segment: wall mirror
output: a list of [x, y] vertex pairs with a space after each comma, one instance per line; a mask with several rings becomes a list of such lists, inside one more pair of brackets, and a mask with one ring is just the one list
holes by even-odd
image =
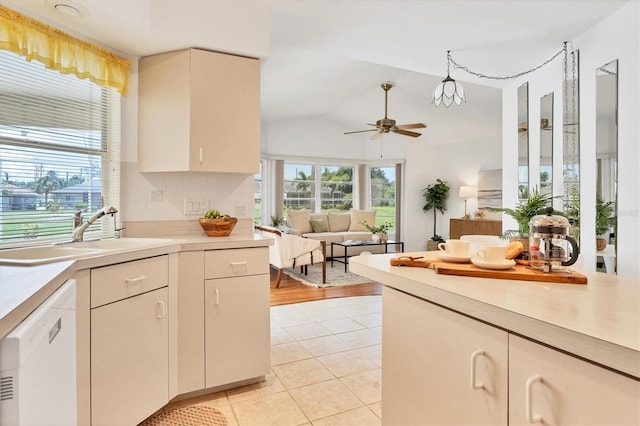
[[540, 188], [540, 194], [553, 194], [553, 115], [553, 93], [549, 93], [540, 99]]
[[529, 189], [529, 128], [528, 124], [529, 120], [528, 115], [528, 83], [523, 83], [518, 89], [518, 176], [518, 196], [519, 200], [523, 200], [528, 197]]
[[563, 123], [562, 190], [562, 196], [563, 208], [572, 226], [572, 235], [579, 243], [580, 239], [580, 203], [579, 199], [580, 189], [580, 180], [579, 159], [580, 155], [579, 142], [579, 81], [578, 77], [579, 61], [579, 51], [567, 52], [564, 63], [563, 108]]
[[597, 270], [609, 273], [615, 273], [616, 269], [617, 197], [618, 130], [617, 126], [618, 92], [618, 61], [614, 60], [596, 69], [596, 215], [596, 237], [598, 260]]

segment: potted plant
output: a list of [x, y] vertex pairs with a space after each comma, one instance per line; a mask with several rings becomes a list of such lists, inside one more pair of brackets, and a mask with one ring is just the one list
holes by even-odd
[[388, 241], [388, 231], [394, 226], [390, 222], [386, 222], [382, 224], [378, 225], [371, 225], [364, 221], [362, 223], [368, 231], [374, 235], [372, 237], [374, 241], [378, 240], [382, 242]]
[[601, 198], [597, 198], [596, 203], [596, 247], [597, 251], [603, 251], [606, 247], [607, 243], [607, 239], [601, 237], [612, 227], [616, 225], [616, 217], [614, 214], [615, 205], [613, 201], [608, 202], [604, 202]]
[[277, 228], [280, 226], [285, 224], [285, 220], [284, 218], [277, 215], [273, 215], [270, 217], [271, 221], [271, 226]]
[[[515, 219], [518, 224], [518, 230], [507, 230], [502, 233], [502, 238], [508, 238], [512, 240], [520, 240], [527, 251], [528, 245], [529, 233], [530, 229], [529, 227], [530, 221], [534, 216], [539, 215], [546, 214], [546, 208], [551, 205], [553, 197], [551, 194], [541, 194], [536, 187], [530, 191], [526, 199], [519, 202], [514, 209], [508, 208], [488, 208], [489, 211], [505, 213]], [[559, 212], [553, 212], [556, 214], [563, 214]]]
[[440, 242], [444, 242], [443, 238], [436, 234], [436, 219], [438, 210], [443, 214], [446, 210], [446, 201], [448, 198], [450, 187], [443, 181], [437, 178], [436, 183], [429, 185], [421, 191], [425, 201], [425, 203], [422, 210], [426, 213], [433, 209], [434, 220], [433, 221], [433, 235], [428, 243], [428, 250], [430, 250]]

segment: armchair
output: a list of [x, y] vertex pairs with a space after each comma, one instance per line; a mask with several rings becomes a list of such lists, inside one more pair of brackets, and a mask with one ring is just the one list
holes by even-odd
[[322, 263], [322, 284], [326, 283], [326, 242], [305, 238], [295, 235], [283, 233], [276, 228], [267, 226], [255, 225], [256, 232], [274, 238], [274, 244], [269, 247], [269, 254], [270, 264], [278, 269], [276, 288], [279, 288], [284, 268], [290, 267], [294, 268], [299, 266], [302, 272], [306, 274], [308, 265], [312, 265], [316, 263]]

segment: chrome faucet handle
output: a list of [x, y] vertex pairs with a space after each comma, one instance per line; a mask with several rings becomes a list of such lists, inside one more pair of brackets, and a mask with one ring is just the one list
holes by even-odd
[[81, 225], [83, 221], [82, 213], [83, 212], [79, 210], [74, 213], [73, 222], [73, 227], [74, 229]]

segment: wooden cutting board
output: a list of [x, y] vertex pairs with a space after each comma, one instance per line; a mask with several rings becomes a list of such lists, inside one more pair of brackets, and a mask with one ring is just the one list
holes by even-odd
[[[498, 270], [484, 269], [476, 266], [471, 263], [453, 263], [440, 260], [432, 260], [420, 259], [409, 262], [403, 266], [423, 267], [433, 269], [437, 274], [487, 278], [520, 280], [563, 283], [578, 284], [587, 284], [587, 277], [577, 272], [562, 272], [544, 273], [539, 270], [516, 264], [511, 268], [503, 270]], [[399, 263], [392, 260], [391, 265]]]

